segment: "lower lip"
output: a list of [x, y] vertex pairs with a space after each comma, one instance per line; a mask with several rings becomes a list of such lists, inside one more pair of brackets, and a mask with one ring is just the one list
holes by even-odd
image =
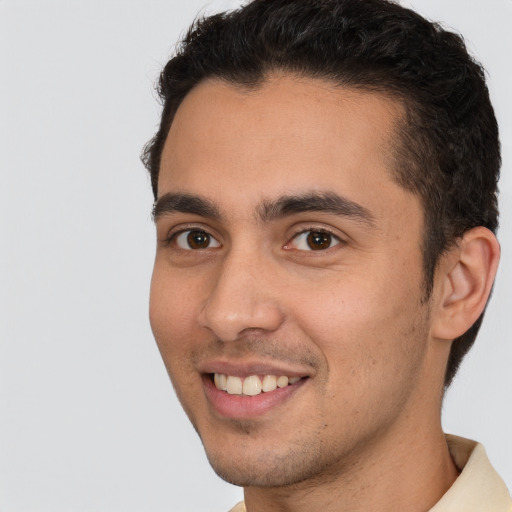
[[287, 401], [305, 384], [308, 379], [304, 378], [291, 385], [268, 392], [263, 392], [255, 396], [237, 395], [231, 395], [224, 391], [217, 389], [209, 374], [202, 377], [206, 395], [216, 412], [224, 417], [232, 419], [248, 419], [255, 418], [264, 414]]

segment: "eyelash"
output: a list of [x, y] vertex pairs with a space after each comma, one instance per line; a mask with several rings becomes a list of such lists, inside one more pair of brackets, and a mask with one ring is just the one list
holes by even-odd
[[[302, 229], [296, 232], [282, 248], [286, 250], [296, 250], [306, 252], [323, 252], [345, 242], [343, 240], [328, 229], [312, 226], [306, 229]], [[168, 246], [175, 243], [179, 249], [186, 251], [194, 251], [210, 249], [220, 247], [221, 245], [217, 238], [201, 227], [191, 226], [171, 233], [164, 239], [164, 244]], [[314, 234], [326, 235], [330, 238], [328, 247], [319, 247], [315, 249], [309, 246], [309, 249], [300, 249], [289, 246], [298, 241], [301, 236], [309, 233], [308, 237]], [[203, 235], [208, 239], [208, 243], [207, 247], [199, 247], [195, 248], [191, 247], [188, 240], [186, 241], [188, 248], [178, 246], [178, 239], [188, 233], [189, 237], [191, 233], [195, 233]], [[306, 239], [305, 243], [309, 243]]]
[[[290, 241], [285, 244], [284, 249], [289, 250], [300, 250], [306, 252], [323, 252], [329, 249], [338, 245], [343, 244], [344, 241], [338, 236], [331, 231], [325, 228], [321, 228], [314, 226], [312, 226], [306, 229], [302, 229], [293, 234], [293, 235], [290, 239]], [[298, 240], [301, 235], [312, 234], [314, 233], [324, 235], [328, 235], [331, 239], [329, 245], [329, 247], [316, 249], [316, 250], [310, 247], [309, 251], [305, 249], [296, 249], [289, 247], [293, 242]]]
[[[211, 234], [206, 230], [200, 227], [194, 226], [189, 226], [176, 231], [169, 233], [163, 242], [165, 246], [169, 246], [175, 242], [177, 246], [177, 242], [179, 237], [187, 234], [196, 233], [204, 235], [211, 241], [215, 241], [219, 245], [215, 245], [214, 248], [221, 245], [217, 238]], [[179, 249], [187, 251], [202, 250], [201, 249], [185, 248], [178, 246], [178, 250]], [[210, 247], [205, 247], [204, 249], [212, 248]]]

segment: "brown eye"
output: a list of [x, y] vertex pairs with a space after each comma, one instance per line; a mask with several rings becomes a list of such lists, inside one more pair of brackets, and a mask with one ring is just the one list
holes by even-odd
[[199, 231], [190, 231], [187, 236], [187, 243], [191, 249], [203, 249], [208, 247], [210, 239], [209, 235], [203, 232]]
[[327, 231], [319, 230], [308, 230], [297, 234], [285, 247], [285, 249], [293, 249], [303, 251], [320, 251], [329, 249], [342, 243], [341, 240], [336, 236]]
[[194, 229], [181, 232], [175, 237], [176, 244], [179, 248], [189, 250], [196, 250], [207, 249], [216, 247], [220, 247], [220, 243], [208, 233], [201, 230]]
[[332, 243], [332, 236], [330, 233], [317, 231], [311, 231], [307, 236], [306, 240], [309, 247], [313, 250], [321, 250], [326, 249], [330, 247]]

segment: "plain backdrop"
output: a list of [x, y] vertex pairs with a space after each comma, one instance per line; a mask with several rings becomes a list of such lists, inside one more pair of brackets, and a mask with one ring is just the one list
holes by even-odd
[[[241, 490], [219, 480], [208, 465], [200, 443], [175, 398], [152, 337], [147, 316], [149, 286], [154, 248], [150, 185], [138, 156], [144, 143], [154, 134], [160, 112], [153, 85], [174, 44], [197, 14], [234, 7], [237, 2], [194, 0], [83, 1], [71, 0], [0, 0], [0, 512], [94, 512], [225, 511], [243, 496]], [[485, 64], [501, 131], [504, 158], [501, 185], [501, 224], [502, 264], [482, 332], [444, 403], [445, 430], [484, 442], [491, 460], [511, 488], [512, 482], [511, 406], [512, 402], [512, 305], [512, 151], [511, 0], [414, 0], [408, 3], [427, 16], [463, 33], [472, 52]]]

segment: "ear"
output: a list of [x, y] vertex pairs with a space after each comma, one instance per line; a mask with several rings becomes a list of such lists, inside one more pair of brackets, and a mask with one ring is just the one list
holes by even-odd
[[436, 272], [435, 283], [436, 296], [431, 327], [431, 336], [438, 339], [452, 340], [464, 334], [479, 317], [484, 310], [490, 294], [498, 266], [500, 251], [499, 244], [494, 234], [489, 230], [483, 227], [476, 227], [466, 232], [456, 245], [443, 256]]

